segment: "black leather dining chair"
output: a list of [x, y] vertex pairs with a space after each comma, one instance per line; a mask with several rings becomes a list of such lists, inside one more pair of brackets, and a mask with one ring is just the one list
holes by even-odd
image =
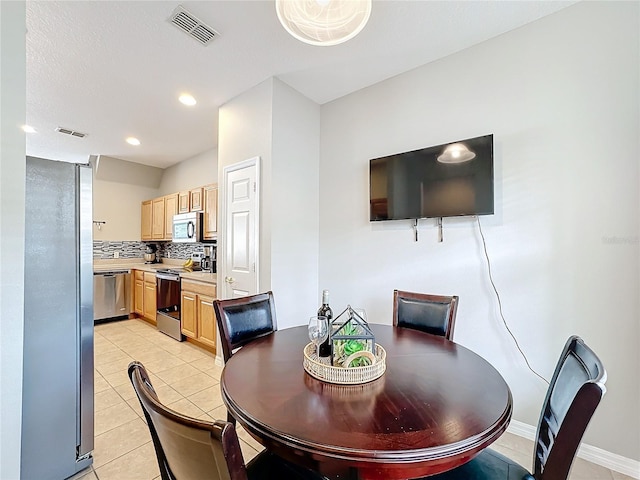
[[255, 295], [223, 300], [215, 300], [213, 304], [219, 331], [222, 334], [220, 338], [223, 350], [223, 357], [225, 362], [231, 358], [234, 350], [256, 339], [269, 334], [277, 329], [274, 297], [272, 291]]
[[459, 297], [427, 294], [394, 290], [393, 305], [393, 326], [409, 328], [444, 337], [451, 340], [453, 336]]
[[[272, 291], [255, 295], [223, 300], [215, 300], [213, 304], [225, 363], [231, 358], [235, 350], [257, 339], [272, 333], [277, 329], [274, 297]], [[235, 424], [235, 418], [229, 413], [227, 417], [228, 421]]]
[[533, 472], [491, 449], [485, 449], [471, 461], [457, 468], [439, 475], [425, 477], [425, 480], [563, 480], [568, 478], [575, 455], [585, 431], [596, 409], [605, 393], [606, 371], [598, 356], [577, 336], [573, 336], [568, 339], [556, 367], [546, 395], [538, 425], [533, 460]]
[[153, 442], [162, 480], [270, 480], [274, 479], [311, 480], [323, 480], [321, 475], [291, 463], [266, 450], [260, 453], [245, 465], [234, 425], [228, 422], [220, 421], [210, 422], [185, 416], [163, 405], [157, 397], [145, 368], [140, 362], [133, 361], [127, 369], [131, 382], [140, 402]]

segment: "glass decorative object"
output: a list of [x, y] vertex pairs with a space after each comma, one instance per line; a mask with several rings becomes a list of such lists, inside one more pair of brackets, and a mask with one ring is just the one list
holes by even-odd
[[331, 365], [344, 368], [366, 366], [371, 365], [375, 360], [375, 339], [374, 335], [365, 319], [349, 305], [348, 305], [344, 311], [333, 320], [330, 332], [331, 356]]

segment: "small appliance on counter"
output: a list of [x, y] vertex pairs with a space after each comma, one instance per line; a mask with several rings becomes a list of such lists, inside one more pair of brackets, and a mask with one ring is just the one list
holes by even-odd
[[147, 244], [146, 249], [144, 254], [144, 258], [145, 264], [150, 264], [157, 263], [157, 256], [156, 249], [157, 249], [156, 245], [152, 244]]
[[204, 256], [201, 260], [201, 264], [202, 270], [207, 271], [211, 273], [216, 273], [216, 245], [212, 246], [206, 245], [208, 246], [204, 246]]
[[202, 262], [204, 254], [201, 252], [195, 252], [191, 254], [191, 266], [190, 268], [195, 271], [202, 270]]

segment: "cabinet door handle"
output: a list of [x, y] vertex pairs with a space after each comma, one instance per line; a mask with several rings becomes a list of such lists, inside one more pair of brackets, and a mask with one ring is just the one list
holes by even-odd
[[234, 283], [235, 279], [232, 277], [227, 277], [229, 276], [225, 277], [225, 282], [230, 283], [228, 284]]

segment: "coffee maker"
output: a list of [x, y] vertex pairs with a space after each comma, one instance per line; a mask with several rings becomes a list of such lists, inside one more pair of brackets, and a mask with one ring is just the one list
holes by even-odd
[[205, 245], [204, 248], [204, 258], [202, 258], [201, 263], [202, 270], [208, 271], [212, 273], [216, 273], [216, 246]]

